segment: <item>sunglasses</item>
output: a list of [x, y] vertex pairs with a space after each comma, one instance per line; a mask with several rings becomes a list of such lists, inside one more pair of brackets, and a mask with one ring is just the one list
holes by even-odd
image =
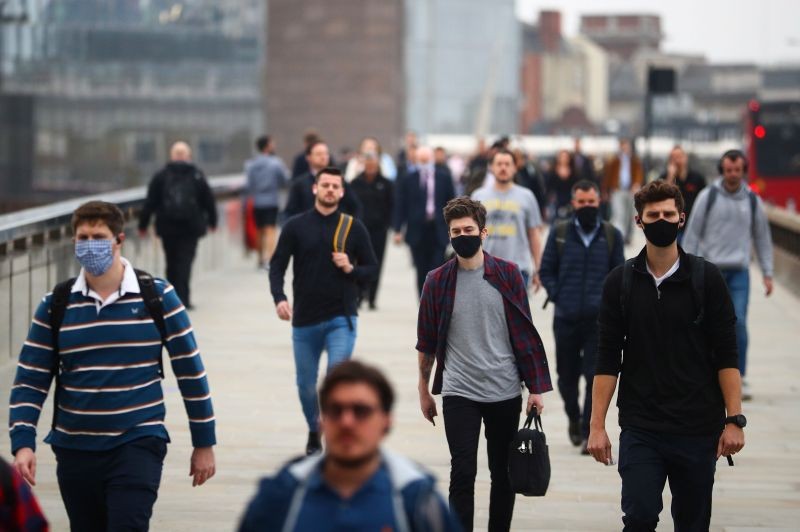
[[377, 411], [377, 407], [363, 403], [351, 403], [349, 404], [333, 402], [326, 405], [323, 409], [324, 415], [334, 421], [339, 421], [346, 411], [351, 411], [354, 418], [358, 421], [363, 421], [369, 418]]

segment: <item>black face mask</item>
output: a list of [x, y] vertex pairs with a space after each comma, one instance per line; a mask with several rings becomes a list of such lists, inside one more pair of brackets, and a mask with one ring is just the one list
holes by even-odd
[[478, 235], [461, 235], [450, 239], [452, 246], [457, 255], [465, 259], [469, 259], [476, 255], [481, 245], [481, 237]]
[[585, 206], [575, 211], [576, 217], [580, 225], [586, 232], [596, 227], [599, 208], [594, 206]]
[[678, 233], [680, 222], [669, 222], [663, 219], [658, 220], [658, 221], [646, 224], [642, 223], [645, 236], [649, 242], [658, 247], [668, 247], [676, 240]]

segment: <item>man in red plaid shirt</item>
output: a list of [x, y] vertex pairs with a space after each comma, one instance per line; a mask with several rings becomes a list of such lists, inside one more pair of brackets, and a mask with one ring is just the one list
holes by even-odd
[[29, 487], [16, 470], [9, 465], [0, 457], [0, 531], [7, 532], [47, 532], [50, 528], [35, 497]]
[[482, 243], [486, 236], [486, 210], [481, 204], [466, 197], [450, 200], [443, 211], [456, 257], [428, 274], [422, 292], [418, 320], [419, 393], [422, 413], [432, 424], [437, 413], [436, 404], [429, 388], [430, 375], [436, 360], [432, 394], [441, 394], [445, 431], [451, 456], [449, 500], [451, 507], [467, 532], [473, 528], [474, 494], [478, 446], [482, 421], [485, 426], [491, 483], [488, 529], [493, 531], [510, 530], [515, 495], [509, 484], [507, 468], [509, 445], [518, 429], [522, 401], [521, 382], [528, 389], [527, 412], [535, 407], [541, 414], [543, 407], [542, 393], [552, 389], [544, 347], [532, 320], [525, 283], [517, 265], [482, 252]]

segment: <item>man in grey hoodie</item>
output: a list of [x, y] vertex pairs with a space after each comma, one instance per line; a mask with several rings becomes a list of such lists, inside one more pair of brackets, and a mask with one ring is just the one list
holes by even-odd
[[289, 182], [288, 170], [282, 160], [274, 154], [274, 141], [268, 136], [264, 135], [257, 139], [255, 145], [258, 154], [245, 163], [246, 183], [246, 196], [253, 201], [253, 214], [257, 228], [258, 266], [263, 267], [267, 265], [274, 251], [277, 240], [277, 220], [280, 190]]
[[749, 265], [751, 253], [751, 240], [755, 245], [755, 250], [762, 273], [766, 296], [771, 295], [773, 288], [773, 253], [770, 229], [762, 201], [749, 188], [744, 176], [747, 170], [747, 159], [740, 150], [731, 150], [724, 153], [718, 166], [721, 177], [699, 194], [688, 222], [683, 241], [685, 252], [702, 256], [719, 267], [727, 284], [735, 308], [737, 341], [739, 353], [739, 367], [743, 380], [743, 400], [749, 400], [751, 396], [745, 380], [748, 338], [746, 321], [750, 282], [749, 277]]

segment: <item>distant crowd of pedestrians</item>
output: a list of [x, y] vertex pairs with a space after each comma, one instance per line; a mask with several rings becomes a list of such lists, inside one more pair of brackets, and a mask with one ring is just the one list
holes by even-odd
[[[333, 161], [326, 141], [310, 130], [290, 169], [276, 154], [276, 139], [265, 135], [255, 140], [256, 155], [245, 163], [245, 211], [256, 229], [257, 267], [266, 272], [277, 317], [290, 323], [298, 398], [308, 431], [303, 456], [261, 482], [240, 523], [240, 530], [386, 530], [451, 531], [473, 530], [478, 447], [483, 426], [490, 476], [488, 530], [510, 530], [516, 498], [508, 477], [510, 447], [523, 412], [544, 412], [543, 394], [552, 390], [550, 359], [567, 418], [569, 442], [607, 466], [614, 462], [605, 423], [612, 396], [618, 390], [621, 497], [624, 531], [656, 530], [664, 485], [670, 482], [675, 530], [709, 530], [716, 459], [738, 453], [744, 446], [747, 346], [750, 248], [755, 249], [767, 296], [772, 292], [772, 243], [763, 203], [748, 187], [746, 155], [736, 149], [722, 154], [713, 183], [689, 167], [685, 150], [676, 145], [660, 178], [648, 183], [630, 140], [621, 139], [618, 153], [601, 165], [575, 142], [573, 151], [560, 150], [547, 168], [538, 168], [505, 138], [479, 150], [469, 161], [447, 156], [444, 149], [422, 145], [410, 131], [395, 159], [388, 155], [376, 138], [364, 137], [356, 154]], [[35, 486], [37, 424], [53, 381], [54, 413], [46, 439], [56, 455], [58, 485], [73, 531], [148, 530], [169, 440], [161, 381], [167, 364], [175, 375], [188, 417], [193, 446], [190, 467], [193, 485], [202, 485], [216, 474], [216, 425], [208, 379], [189, 317], [191, 270], [199, 239], [219, 224], [214, 197], [186, 142], [173, 144], [169, 162], [152, 178], [138, 222], [140, 237], [146, 237], [152, 216], [166, 256], [166, 281], [140, 270], [123, 256], [125, 216], [115, 204], [91, 200], [74, 211], [71, 224], [79, 276], [61, 282], [40, 301], [23, 344], [9, 402], [13, 468], [0, 461], [0, 530], [47, 530], [47, 524], [27, 484]], [[377, 310], [380, 278], [390, 232], [395, 243], [408, 245], [419, 299], [416, 342], [419, 404], [423, 417], [434, 425], [440, 405], [451, 462], [448, 502], [436, 491], [434, 478], [422, 467], [380, 445], [393, 426], [394, 390], [380, 370], [350, 359], [357, 343], [360, 305]], [[528, 294], [543, 289], [554, 308], [555, 356], [547, 357]], [[624, 252], [634, 230], [642, 230], [646, 246], [626, 261]], [[326, 376], [320, 387], [317, 378], [323, 352], [327, 353]], [[283, 288], [290, 261], [293, 269], [291, 295]]]

